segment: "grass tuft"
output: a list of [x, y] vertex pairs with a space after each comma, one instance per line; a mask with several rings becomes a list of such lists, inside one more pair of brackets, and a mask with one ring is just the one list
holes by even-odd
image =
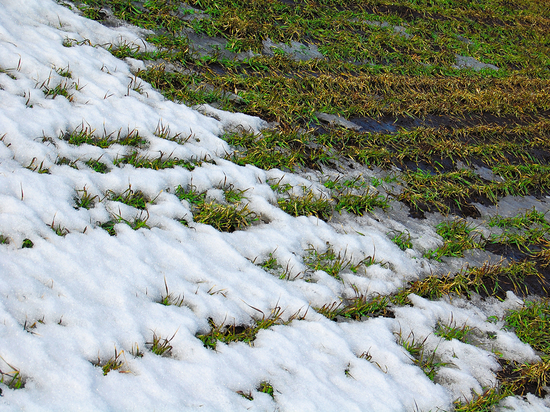
[[294, 320], [302, 318], [298, 312], [289, 317], [285, 322], [282, 317], [284, 310], [277, 306], [271, 312], [268, 316], [257, 309], [263, 316], [258, 319], [253, 319], [252, 325], [225, 325], [222, 323], [218, 325], [210, 318], [209, 323], [211, 330], [206, 334], [198, 334], [197, 336], [203, 343], [204, 347], [216, 350], [217, 342], [222, 342], [227, 344], [233, 342], [244, 342], [251, 345], [255, 339], [257, 334], [260, 330], [270, 328], [271, 326], [288, 324]]
[[520, 340], [530, 345], [536, 350], [544, 353], [550, 356], [550, 302], [547, 298], [542, 300], [528, 301], [521, 309], [509, 312], [505, 319], [508, 328], [513, 330]]
[[109, 200], [123, 203], [141, 210], [146, 210], [147, 204], [150, 200], [143, 192], [139, 191], [135, 191], [130, 187], [122, 193], [118, 194], [110, 190], [107, 191], [106, 196]]
[[412, 332], [405, 338], [402, 336], [401, 332], [396, 334], [398, 344], [402, 345], [405, 350], [410, 354], [411, 358], [415, 365], [419, 366], [429, 379], [433, 381], [439, 368], [447, 365], [448, 364], [437, 360], [436, 355], [436, 349], [432, 352], [428, 351], [425, 345], [427, 338], [421, 340], [417, 340]]
[[436, 327], [435, 335], [443, 338], [446, 340], [451, 340], [455, 339], [460, 341], [464, 343], [468, 343], [468, 336], [472, 328], [465, 323], [461, 326], [456, 325], [451, 317], [449, 322], [445, 323], [439, 322]]
[[463, 296], [469, 298], [475, 293], [485, 297], [493, 296], [504, 300], [507, 291], [512, 291], [517, 295], [524, 296], [528, 295], [530, 289], [536, 287], [540, 288], [545, 283], [540, 274], [535, 268], [533, 262], [526, 261], [522, 262], [513, 262], [507, 266], [487, 263], [480, 267], [475, 267], [464, 270], [454, 275], [448, 275], [441, 277], [432, 275], [424, 279], [411, 283], [409, 287], [401, 291], [396, 298], [400, 299], [411, 293], [433, 300], [452, 295]]
[[[4, 384], [10, 389], [21, 389], [25, 387], [25, 380], [20, 371], [20, 370], [14, 367], [7, 362], [0, 356], [0, 359], [5, 363], [9, 370], [7, 371], [0, 369], [0, 384]], [[0, 394], [1, 396], [1, 389]]]
[[290, 196], [278, 199], [278, 205], [283, 211], [293, 216], [315, 216], [326, 221], [330, 219], [333, 210], [329, 199], [318, 197], [311, 191], [307, 191], [304, 187], [305, 196]]
[[184, 302], [184, 295], [182, 294], [177, 296], [169, 292], [168, 285], [167, 287], [166, 277], [164, 280], [165, 290], [165, 294], [163, 294], [158, 302], [159, 303], [166, 306], [170, 306], [172, 305], [180, 307], [183, 306]]
[[321, 253], [312, 247], [306, 250], [307, 254], [304, 258], [304, 262], [307, 267], [313, 271], [321, 270], [338, 280], [342, 280], [340, 275], [343, 271], [348, 270], [353, 273], [357, 273], [360, 268], [368, 267], [374, 263], [374, 257], [370, 256], [367, 257], [358, 262], [354, 263], [354, 259], [351, 255], [348, 259], [346, 251], [336, 253], [329, 244], [325, 252]]
[[258, 392], [264, 393], [268, 394], [272, 398], [274, 398], [274, 389], [272, 385], [268, 382], [264, 381], [262, 382], [261, 382], [257, 389]]
[[220, 231], [228, 232], [232, 232], [246, 228], [254, 221], [259, 219], [257, 215], [249, 209], [248, 204], [238, 204], [232, 202], [238, 202], [244, 198], [242, 195], [245, 191], [237, 191], [230, 186], [225, 192], [225, 199], [232, 204], [222, 204], [206, 201], [206, 193], [199, 193], [192, 187], [186, 190], [179, 186], [176, 190], [176, 195], [179, 199], [188, 201], [191, 206], [194, 222], [210, 225]]
[[29, 239], [24, 239], [22, 243], [22, 248], [32, 248], [34, 247], [34, 243]]
[[171, 155], [165, 157], [163, 153], [160, 153], [159, 157], [153, 158], [140, 155], [137, 151], [116, 159], [113, 163], [117, 166], [128, 164], [138, 168], [144, 168], [158, 170], [169, 168], [173, 168], [177, 166], [183, 167], [191, 171], [195, 169], [195, 162], [191, 162], [189, 161], [171, 157]]
[[106, 361], [102, 361], [98, 356], [97, 362], [92, 362], [94, 366], [101, 368], [105, 377], [109, 372], [113, 371], [117, 371], [120, 373], [128, 373], [130, 372], [128, 368], [123, 350], [119, 352], [115, 346], [114, 356], [110, 358]]
[[92, 195], [88, 192], [86, 187], [84, 187], [80, 190], [77, 190], [78, 195], [74, 198], [76, 207], [76, 209], [84, 208], [89, 209], [94, 207], [96, 201], [99, 201], [99, 195]]
[[105, 129], [102, 136], [97, 136], [96, 130], [91, 128], [91, 126], [82, 125], [72, 130], [60, 134], [59, 139], [73, 145], [79, 146], [83, 144], [87, 144], [97, 146], [105, 149], [113, 144], [119, 144], [125, 146], [143, 147], [149, 142], [140, 136], [137, 130], [129, 130], [125, 133], [123, 133], [121, 128], [118, 132], [107, 133]]
[[391, 241], [397, 245], [402, 251], [404, 251], [408, 249], [412, 249], [413, 245], [412, 245], [410, 233], [407, 231], [393, 231], [389, 233], [386, 235], [391, 236]]
[[450, 221], [444, 221], [437, 226], [437, 232], [444, 240], [444, 245], [438, 248], [434, 251], [430, 251], [426, 252], [425, 257], [438, 260], [442, 257], [463, 257], [465, 250], [477, 248], [481, 246], [481, 240], [475, 240], [480, 237], [480, 235], [471, 224], [461, 219]]
[[153, 332], [153, 336], [151, 341], [146, 343], [151, 351], [153, 353], [159, 356], [165, 357], [169, 357], [172, 353], [173, 347], [170, 343], [174, 338], [177, 332], [177, 331], [169, 338], [163, 338], [159, 335]]

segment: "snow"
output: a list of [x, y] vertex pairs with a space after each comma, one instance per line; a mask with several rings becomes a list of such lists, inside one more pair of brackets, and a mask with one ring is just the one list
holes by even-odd
[[[339, 296], [354, 296], [353, 284], [365, 294], [391, 293], [411, 280], [430, 274], [431, 267], [413, 251], [401, 252], [385, 234], [401, 225], [398, 216], [377, 220], [371, 216], [353, 217], [345, 214], [329, 224], [312, 217], [291, 217], [279, 209], [269, 182], [279, 181], [323, 193], [324, 187], [309, 176], [238, 166], [222, 158], [232, 150], [220, 137], [225, 131], [244, 130], [259, 133], [267, 124], [261, 119], [202, 106], [194, 109], [168, 101], [132, 74], [139, 62], [118, 60], [101, 46], [125, 43], [148, 48], [143, 31], [132, 27], [108, 28], [80, 16], [50, 0], [3, 0], [0, 5], [0, 164], [0, 233], [10, 241], [0, 247], [0, 370], [7, 374], [15, 366], [25, 379], [25, 388], [14, 390], [2, 385], [1, 410], [74, 410], [87, 411], [166, 410], [401, 411], [449, 409], [454, 399], [495, 383], [496, 359], [490, 349], [501, 351], [503, 356], [526, 361], [538, 359], [531, 348], [487, 319], [519, 304], [512, 294], [504, 301], [479, 304], [458, 300], [433, 302], [411, 295], [412, 306], [395, 309], [396, 318], [376, 318], [355, 322], [332, 322], [310, 309], [339, 301]], [[183, 225], [175, 219], [191, 218], [190, 205], [173, 194], [179, 185], [218, 196], [224, 184], [243, 190], [250, 208], [266, 221], [233, 233], [223, 233], [206, 224]], [[71, 145], [61, 138], [67, 131], [91, 129], [98, 136], [136, 131], [149, 143], [139, 153], [151, 157], [169, 153], [181, 159], [212, 159], [191, 171], [180, 167], [161, 170], [109, 166], [111, 171], [102, 175], [85, 166], [85, 161], [101, 159], [107, 164], [133, 150], [115, 143], [107, 148]], [[303, 317], [259, 332], [254, 343], [218, 343], [216, 351], [205, 348], [195, 334], [209, 332], [209, 322], [246, 325], [280, 307], [285, 320], [298, 313]], [[326, 251], [327, 244], [357, 261], [373, 255], [378, 263], [357, 274], [345, 273], [343, 283], [320, 271], [309, 274], [311, 282], [301, 276], [308, 270], [303, 260], [308, 248]], [[447, 363], [434, 383], [428, 378], [396, 341], [396, 334], [422, 340]], [[497, 337], [477, 347], [453, 340], [445, 341], [433, 334], [437, 322], [451, 319]], [[104, 198], [108, 190], [120, 193], [130, 188], [155, 199], [145, 212]], [[286, 266], [296, 281], [281, 280], [251, 263], [265, 261], [270, 253]], [[148, 216], [149, 229], [134, 230], [124, 223], [117, 224], [115, 237], [98, 226], [115, 215], [128, 220]], [[506, 399], [506, 406], [516, 410], [549, 410], [547, 402], [534, 397]], [[107, 376], [91, 362], [110, 358], [121, 351], [125, 373], [110, 372]], [[439, 241], [431, 224], [422, 223], [413, 232], [414, 241], [431, 247]], [[157, 356], [147, 349], [154, 335], [170, 340], [171, 356]], [[75, 209], [74, 197], [84, 190], [98, 199], [92, 209]], [[184, 145], [154, 136], [160, 126], [190, 138]], [[185, 299], [182, 307], [158, 304], [166, 290]], [[65, 84], [73, 98], [46, 96], [43, 90]], [[255, 390], [265, 380], [275, 388], [274, 398]], [[60, 157], [76, 162], [78, 169], [55, 163]], [[71, 232], [62, 238], [51, 229], [58, 225]], [[20, 247], [26, 238], [33, 242], [33, 248]], [[71, 79], [58, 74], [64, 68], [72, 73]], [[251, 402], [236, 392], [253, 393]], [[131, 355], [138, 346], [144, 357]], [[371, 361], [358, 356], [369, 353]]]

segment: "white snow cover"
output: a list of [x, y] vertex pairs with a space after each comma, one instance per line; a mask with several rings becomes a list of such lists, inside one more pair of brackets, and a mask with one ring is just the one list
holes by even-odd
[[[451, 410], [453, 401], [494, 384], [498, 366], [493, 350], [508, 358], [529, 362], [538, 357], [499, 323], [486, 322], [489, 315], [501, 318], [505, 310], [522, 304], [511, 294], [505, 302], [429, 301], [411, 295], [413, 306], [395, 309], [396, 318], [375, 318], [357, 322], [332, 322], [311, 309], [354, 296], [354, 288], [365, 294], [388, 293], [430, 272], [426, 261], [413, 251], [402, 252], [386, 236], [399, 222], [344, 215], [331, 225], [312, 217], [291, 217], [279, 209], [269, 182], [278, 181], [323, 192], [323, 186], [301, 175], [238, 166], [222, 158], [232, 149], [220, 138], [224, 131], [240, 127], [259, 133], [266, 124], [260, 119], [204, 107], [198, 111], [169, 101], [131, 73], [128, 63], [115, 58], [101, 46], [124, 43], [147, 47], [142, 31], [129, 27], [111, 29], [84, 18], [50, 0], [0, 0], [0, 162], [0, 232], [10, 243], [0, 245], [0, 370], [5, 373], [18, 369], [26, 382], [24, 389], [1, 387], [0, 409], [39, 411], [239, 411], [406, 411]], [[214, 197], [225, 184], [244, 190], [250, 209], [262, 216], [263, 222], [242, 231], [223, 233], [203, 224], [182, 225], [177, 219], [191, 219], [189, 204], [172, 194], [177, 186], [192, 185]], [[74, 147], [61, 138], [64, 133], [77, 129], [95, 130], [96, 136], [136, 130], [149, 143], [143, 154], [156, 158], [162, 153], [183, 159], [211, 159], [192, 171], [180, 167], [158, 170], [111, 166], [112, 161], [132, 150], [117, 144], [104, 149], [86, 144]], [[269, 314], [279, 306], [285, 319], [300, 312], [301, 318], [259, 332], [254, 343], [218, 344], [216, 351], [205, 348], [195, 334], [209, 332], [208, 318], [219, 323], [242, 325]], [[359, 273], [345, 273], [341, 283], [320, 270], [303, 279], [305, 250], [311, 247], [324, 252], [328, 245], [358, 261], [373, 254], [379, 263]], [[446, 363], [433, 383], [398, 343], [398, 338], [422, 341]], [[479, 346], [443, 340], [433, 333], [437, 322], [466, 324], [477, 331]], [[119, 193], [131, 187], [154, 199], [145, 212], [104, 198], [108, 190]], [[134, 230], [124, 223], [117, 224], [115, 237], [98, 226], [116, 215], [128, 220], [147, 215], [150, 229]], [[265, 261], [270, 253], [286, 265], [296, 280], [281, 280], [252, 263]], [[520, 411], [550, 410], [544, 400], [508, 398], [503, 406]], [[125, 373], [110, 372], [107, 376], [91, 362], [112, 358], [116, 351], [123, 353]], [[159, 357], [147, 349], [154, 335], [170, 339], [171, 357]], [[418, 225], [415, 239], [428, 245], [439, 242], [432, 225]], [[74, 198], [84, 191], [103, 200], [90, 209], [76, 209]], [[167, 286], [172, 294], [184, 296], [184, 306], [165, 306], [158, 303]], [[162, 127], [190, 139], [183, 144], [155, 136], [154, 131]], [[84, 164], [91, 159], [111, 164], [109, 173], [99, 174]], [[73, 97], [47, 96], [46, 90], [62, 85]], [[274, 397], [255, 391], [264, 380], [274, 386]], [[56, 163], [62, 157], [76, 163], [78, 169]], [[63, 237], [51, 230], [59, 225], [71, 232]], [[35, 247], [21, 248], [24, 239], [30, 239]], [[130, 354], [139, 346], [143, 358]], [[252, 402], [238, 394], [251, 392]], [[60, 75], [70, 70], [71, 78]]]

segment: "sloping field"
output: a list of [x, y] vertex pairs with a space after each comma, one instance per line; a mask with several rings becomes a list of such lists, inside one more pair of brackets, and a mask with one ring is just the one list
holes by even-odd
[[550, 300], [550, 10], [543, 0], [292, 1], [178, 0], [6, 0], [0, 3], [0, 399], [1, 410], [166, 411], [550, 411]]

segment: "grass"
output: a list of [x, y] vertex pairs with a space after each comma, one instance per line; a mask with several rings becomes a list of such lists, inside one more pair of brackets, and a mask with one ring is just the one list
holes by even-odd
[[388, 236], [391, 236], [391, 241], [397, 245], [400, 249], [404, 251], [408, 249], [412, 249], [413, 245], [411, 241], [411, 237], [409, 232], [407, 231], [394, 231], [389, 233], [388, 232]]
[[115, 348], [114, 352], [114, 356], [105, 361], [103, 361], [98, 357], [97, 361], [91, 363], [95, 366], [101, 368], [105, 377], [109, 372], [113, 371], [117, 371], [120, 373], [128, 373], [130, 372], [126, 363], [124, 351], [119, 351]]
[[22, 243], [22, 248], [32, 248], [34, 247], [34, 243], [29, 239], [24, 239]]
[[109, 200], [113, 201], [120, 202], [127, 205], [141, 210], [146, 210], [147, 204], [150, 200], [143, 192], [139, 191], [135, 191], [130, 187], [123, 192], [118, 194], [110, 190], [107, 191], [106, 196]]
[[95, 160], [91, 159], [87, 161], [86, 160], [85, 164], [98, 173], [102, 173], [103, 174], [108, 172], [109, 170], [108, 166], [104, 163], [103, 163], [98, 160]]
[[114, 144], [119, 144], [124, 146], [143, 147], [147, 144], [146, 140], [140, 136], [137, 130], [128, 130], [127, 132], [123, 132], [120, 130], [109, 133], [105, 130], [103, 131], [102, 135], [97, 135], [96, 130], [86, 125], [82, 124], [78, 128], [61, 133], [58, 139], [63, 140], [72, 145], [79, 146], [83, 144], [87, 144], [97, 146], [101, 148], [106, 148]]
[[526, 302], [525, 306], [519, 310], [510, 312], [505, 319], [508, 328], [514, 330], [517, 336], [524, 342], [529, 344], [536, 350], [544, 353], [550, 356], [550, 304], [547, 298], [543, 300]]
[[41, 161], [39, 165], [34, 163], [37, 162], [37, 158], [33, 158], [31, 162], [27, 167], [27, 169], [31, 170], [40, 174], [50, 174], [50, 170], [48, 168], [44, 167], [44, 161]]
[[425, 345], [427, 338], [420, 340], [416, 339], [412, 331], [405, 339], [400, 331], [396, 335], [398, 344], [402, 345], [404, 349], [408, 352], [414, 364], [421, 368], [428, 378], [433, 381], [434, 380], [438, 369], [447, 365], [447, 364], [438, 360], [436, 356], [436, 350], [432, 351], [427, 350]]
[[475, 267], [464, 270], [454, 275], [448, 275], [441, 277], [432, 275], [422, 280], [412, 282], [409, 287], [404, 289], [401, 294], [413, 293], [429, 299], [438, 299], [444, 296], [458, 296], [471, 297], [473, 293], [483, 296], [492, 296], [503, 299], [509, 290], [520, 296], [526, 296], [529, 292], [529, 288], [534, 284], [539, 285], [544, 282], [540, 274], [535, 268], [533, 262], [514, 262], [506, 266], [487, 263], [479, 267]]
[[301, 273], [292, 276], [290, 264], [288, 262], [286, 266], [281, 265], [278, 261], [274, 255], [275, 251], [271, 253], [269, 253], [268, 258], [264, 261], [260, 263], [256, 263], [256, 259], [252, 262], [267, 272], [278, 277], [279, 279], [284, 280], [296, 280]]
[[[51, 76], [46, 80], [36, 87], [44, 92], [44, 97], [54, 99], [57, 97], [61, 96], [65, 98], [70, 102], [74, 102], [74, 95], [70, 92], [73, 90], [79, 90], [80, 86], [79, 86], [78, 82], [74, 82], [69, 80], [63, 80], [59, 83], [54, 85], [51, 84], [52, 77]], [[71, 73], [61, 70], [59, 74], [65, 79], [70, 79], [69, 74]]]
[[437, 260], [444, 256], [451, 257], [464, 257], [464, 250], [472, 249], [480, 247], [480, 240], [475, 240], [480, 237], [479, 232], [474, 228], [472, 224], [460, 219], [452, 221], [444, 221], [437, 226], [437, 234], [441, 236], [444, 241], [444, 245], [433, 251], [426, 252], [425, 256]]
[[261, 382], [257, 389], [258, 392], [264, 393], [268, 394], [272, 398], [274, 398], [274, 389], [272, 385], [268, 382], [264, 381], [262, 382]]
[[118, 158], [113, 162], [115, 166], [125, 165], [128, 164], [138, 168], [144, 168], [158, 170], [169, 168], [173, 168], [177, 166], [183, 167], [189, 170], [193, 170], [195, 167], [194, 162], [192, 162], [169, 156], [166, 156], [162, 153], [157, 157], [152, 158], [147, 156], [141, 155], [137, 152], [131, 152], [133, 153]]
[[497, 388], [491, 388], [487, 389], [481, 394], [474, 393], [474, 396], [471, 400], [467, 401], [458, 400], [454, 402], [454, 412], [491, 412], [505, 397], [514, 395], [513, 393], [507, 386]]
[[[397, 6], [360, 4], [314, 2], [290, 6], [276, 2], [261, 7], [235, 0], [216, 2], [200, 0], [188, 3], [211, 14], [211, 19], [187, 21], [174, 18], [175, 3], [152, 1], [138, 7], [116, 0], [85, 0], [83, 10], [92, 18], [101, 19], [100, 8], [107, 5], [121, 19], [157, 32], [148, 39], [162, 48], [155, 56], [119, 46], [113, 53], [146, 59], [161, 57], [192, 70], [185, 73], [166, 72], [161, 65], [138, 74], [171, 99], [191, 103], [220, 103], [225, 109], [241, 111], [280, 123], [280, 127], [264, 132], [261, 140], [250, 134], [230, 134], [225, 138], [235, 149], [227, 157], [238, 164], [252, 164], [265, 169], [277, 168], [295, 170], [307, 167], [317, 168], [338, 163], [344, 157], [371, 166], [428, 166], [437, 172], [426, 175], [425, 170], [405, 170], [401, 179], [406, 187], [396, 197], [420, 214], [429, 211], [472, 213], [472, 201], [483, 197], [493, 202], [508, 194], [547, 193], [550, 186], [545, 174], [549, 145], [543, 137], [548, 135], [548, 120], [539, 114], [548, 110], [546, 66], [548, 62], [544, 41], [528, 42], [525, 36], [539, 39], [546, 35], [538, 13], [543, 11], [526, 2], [529, 25], [524, 15], [495, 1], [493, 15], [471, 15], [472, 10], [458, 2], [435, 1], [428, 11], [415, 4]], [[450, 116], [454, 119], [466, 116], [471, 123], [456, 121], [451, 130], [446, 126], [427, 126], [395, 133], [360, 133], [335, 127], [319, 132], [315, 112], [326, 112], [347, 118], [389, 116]], [[258, 52], [267, 36], [275, 42], [303, 41], [305, 45], [316, 44], [325, 57], [321, 60], [296, 61], [281, 53], [242, 60], [234, 59], [235, 53], [251, 50]], [[180, 35], [184, 26], [199, 33], [222, 38], [227, 42], [224, 50], [201, 57], [194, 54], [187, 39]], [[456, 52], [501, 66], [498, 72], [453, 69]], [[506, 182], [485, 182], [474, 172], [458, 167], [458, 160], [467, 165], [481, 163], [503, 177]], [[338, 208], [362, 213], [371, 210], [371, 204], [351, 193], [343, 196]], [[282, 203], [287, 210], [329, 218], [325, 203], [305, 211], [295, 201]], [[239, 103], [224, 100], [225, 91], [237, 92], [243, 98]], [[496, 21], [505, 21], [507, 39], [514, 32], [515, 42], [502, 43], [502, 26]], [[406, 39], [391, 28], [404, 23], [412, 38]], [[509, 124], [482, 122], [485, 113], [501, 118]], [[197, 92], [199, 83], [211, 86], [215, 92]], [[390, 20], [388, 28], [370, 23]], [[373, 207], [386, 207], [381, 198], [368, 199], [380, 202]], [[468, 46], [464, 38], [471, 40], [475, 46]]]
[[52, 230], [56, 233], [56, 235], [63, 237], [70, 233], [70, 231], [66, 228], [58, 224], [59, 225], [55, 225], [55, 221], [52, 221], [51, 225], [50, 226]]
[[161, 120], [159, 122], [154, 133], [154, 135], [162, 139], [172, 141], [177, 143], [183, 145], [189, 141], [193, 136], [192, 132], [189, 136], [184, 136], [180, 133], [172, 133], [169, 125], [165, 125]]
[[177, 331], [169, 338], [162, 338], [162, 336], [158, 335], [153, 331], [153, 336], [151, 341], [147, 342], [146, 343], [153, 354], [164, 357], [168, 357], [172, 355], [173, 345], [172, 347], [171, 342], [174, 338], [177, 332]]
[[289, 195], [288, 197], [282, 197], [278, 199], [277, 203], [282, 210], [292, 216], [314, 216], [324, 220], [329, 220], [332, 214], [333, 209], [329, 199], [317, 196], [311, 191], [307, 191], [307, 189], [303, 188], [305, 194], [302, 196]]
[[488, 411], [506, 396], [517, 395], [523, 396], [527, 393], [532, 393], [540, 397], [544, 395], [544, 389], [550, 381], [550, 367], [548, 339], [548, 301], [544, 300], [532, 301], [527, 302], [524, 307], [509, 312], [505, 318], [507, 328], [515, 331], [516, 335], [524, 342], [530, 345], [542, 354], [540, 362], [531, 363], [519, 363], [512, 361], [500, 361], [504, 368], [497, 374], [500, 384], [497, 388], [489, 388], [483, 393], [476, 396], [469, 402], [463, 402], [459, 400], [455, 403], [455, 411], [465, 412], [470, 411]]
[[[25, 380], [20, 371], [20, 370], [14, 367], [7, 362], [1, 357], [0, 358], [3, 362], [10, 370], [3, 369], [5, 370], [0, 369], [0, 384], [4, 384], [10, 389], [21, 389], [25, 387]], [[0, 395], [2, 393], [0, 388]]]
[[339, 274], [347, 270], [355, 274], [363, 267], [368, 267], [374, 263], [374, 257], [368, 256], [360, 261], [355, 261], [352, 256], [348, 257], [346, 251], [336, 253], [332, 247], [329, 244], [325, 252], [320, 252], [312, 247], [306, 250], [307, 254], [304, 258], [305, 265], [312, 271], [323, 271], [335, 279], [343, 281]]
[[375, 208], [388, 209], [389, 205], [386, 198], [376, 193], [370, 193], [368, 189], [361, 194], [348, 193], [342, 194], [337, 197], [337, 203], [335, 210], [341, 213], [342, 209], [360, 216], [367, 212], [372, 212]]
[[214, 201], [207, 201], [206, 194], [197, 192], [193, 186], [186, 190], [180, 185], [176, 190], [175, 194], [181, 200], [186, 200], [190, 204], [195, 222], [210, 225], [220, 231], [227, 232], [231, 232], [244, 229], [258, 219], [257, 214], [250, 210], [247, 204], [238, 203], [245, 199], [243, 195], [245, 191], [241, 191], [235, 190], [230, 184], [224, 192], [224, 197], [228, 204], [221, 204]]
[[254, 319], [250, 325], [225, 325], [224, 323], [216, 324], [212, 319], [208, 319], [211, 330], [205, 334], [197, 334], [197, 338], [201, 340], [206, 348], [215, 349], [219, 341], [228, 344], [234, 342], [243, 342], [252, 345], [258, 332], [263, 329], [267, 329], [275, 325], [284, 325], [289, 323], [296, 319], [300, 319], [300, 314], [299, 312], [292, 315], [285, 321], [282, 316], [284, 312], [280, 307], [276, 306], [268, 315], [258, 310], [258, 312], [262, 314], [261, 318]]
[[387, 317], [392, 317], [392, 313], [389, 307], [390, 299], [385, 296], [377, 296], [369, 300], [363, 295], [359, 295], [352, 299], [351, 299], [349, 303], [338, 312], [338, 315], [347, 318], [357, 320], [362, 320], [368, 317], [376, 317], [380, 316]]
[[[545, 214], [537, 211], [534, 208], [512, 217], [504, 218], [498, 215], [491, 218], [488, 224], [491, 227], [497, 227], [503, 229], [503, 233], [499, 235], [492, 235], [488, 242], [495, 245], [498, 244], [511, 246], [528, 254], [533, 250], [537, 250], [541, 247], [547, 245], [550, 240], [550, 224], [545, 218]], [[540, 256], [544, 259], [544, 253]]]
[[175, 295], [169, 291], [167, 284], [166, 279], [164, 279], [165, 291], [165, 293], [163, 294], [158, 302], [159, 303], [165, 306], [170, 306], [172, 305], [180, 307], [183, 306], [184, 302], [184, 296], [183, 294], [179, 295]]
[[472, 328], [465, 323], [461, 326], [457, 325], [451, 318], [449, 322], [446, 323], [438, 322], [435, 333], [435, 335], [443, 338], [446, 340], [451, 340], [455, 339], [464, 343], [468, 343], [468, 335]]
[[248, 205], [241, 206], [229, 205], [222, 205], [214, 202], [204, 203], [200, 206], [199, 210], [194, 216], [194, 222], [210, 225], [220, 231], [227, 232], [232, 232], [243, 229], [250, 225], [256, 218], [256, 214], [248, 208]]
[[100, 200], [98, 195], [93, 195], [89, 193], [86, 187], [84, 187], [80, 190], [77, 190], [77, 196], [74, 197], [76, 208], [78, 209], [82, 208], [89, 209], [93, 208], [96, 202]]
[[143, 213], [139, 213], [141, 214], [136, 215], [133, 220], [129, 220], [125, 219], [118, 215], [112, 215], [112, 219], [106, 222], [100, 223], [99, 226], [100, 227], [108, 232], [110, 236], [116, 236], [116, 232], [115, 227], [118, 223], [125, 223], [129, 226], [134, 230], [143, 229], [150, 229], [147, 223], [149, 216], [147, 212], [146, 217], [144, 217]]

